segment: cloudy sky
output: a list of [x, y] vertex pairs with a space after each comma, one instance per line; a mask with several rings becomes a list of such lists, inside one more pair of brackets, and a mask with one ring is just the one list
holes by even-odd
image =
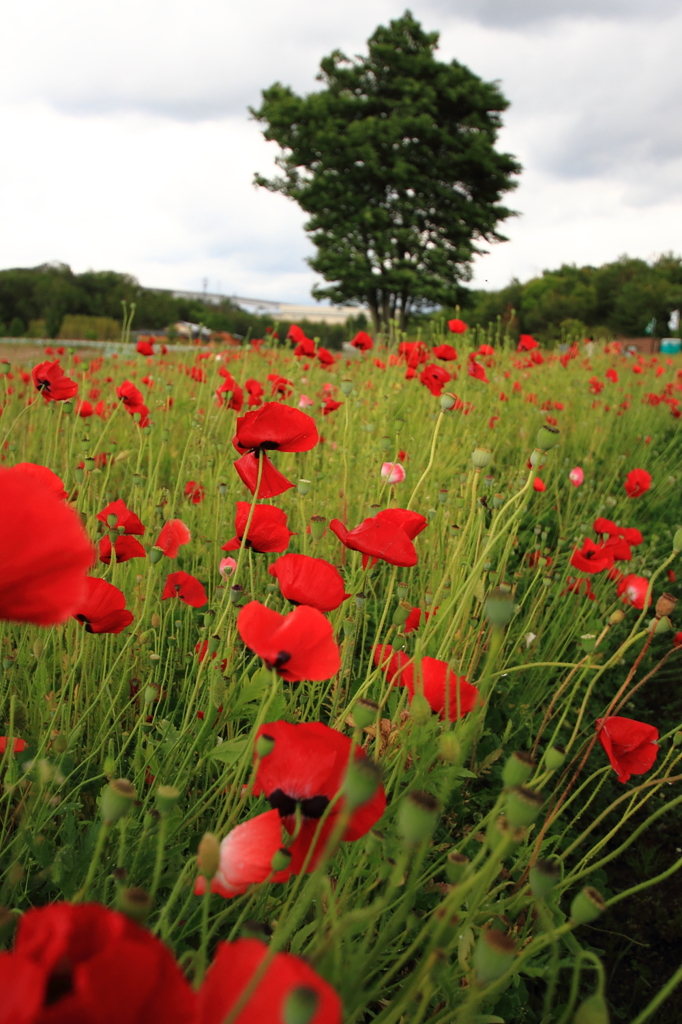
[[[359, 54], [377, 25], [401, 15], [406, 3], [395, 0], [346, 0], [341, 4], [315, 0], [111, 0], [107, 5], [85, 0], [28, 0], [4, 5], [0, 20], [2, 59], [0, 63], [0, 267], [29, 266], [56, 259], [76, 269], [114, 269], [135, 274], [143, 285], [198, 289], [207, 278], [209, 291], [287, 301], [308, 301], [315, 277], [304, 262], [311, 249], [302, 229], [303, 217], [295, 203], [252, 186], [253, 173], [271, 171], [277, 146], [265, 143], [245, 108], [258, 104], [261, 89], [279, 80], [302, 92], [313, 91], [320, 58], [336, 48]], [[476, 261], [474, 282], [480, 287], [503, 287], [513, 275], [523, 280], [563, 262], [598, 264], [626, 253], [649, 259], [664, 251], [682, 251], [682, 8], [678, 0], [414, 0], [410, 8], [426, 29], [441, 31], [439, 59], [457, 59], [486, 80], [497, 80], [510, 102], [499, 144], [525, 166], [520, 186], [506, 201], [520, 214], [504, 228], [510, 239]]]

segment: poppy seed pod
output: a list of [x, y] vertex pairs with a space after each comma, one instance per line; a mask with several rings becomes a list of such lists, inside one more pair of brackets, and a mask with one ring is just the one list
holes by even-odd
[[544, 900], [549, 893], [554, 887], [560, 876], [559, 866], [556, 862], [545, 859], [541, 859], [530, 869], [529, 876], [531, 891], [535, 899], [540, 900]]
[[309, 494], [312, 485], [310, 480], [300, 478], [298, 482], [297, 489], [300, 496], [306, 496]]
[[124, 779], [115, 779], [102, 789], [100, 811], [103, 821], [108, 824], [112, 824], [129, 812], [136, 797], [136, 791], [130, 782]]
[[471, 860], [465, 855], [456, 850], [451, 850], [448, 854], [446, 862], [446, 874], [450, 884], [456, 885], [463, 879]]
[[171, 786], [163, 785], [158, 788], [156, 795], [156, 807], [162, 817], [168, 817], [176, 805], [181, 795], [180, 791], [176, 788]]
[[354, 389], [354, 384], [352, 380], [348, 378], [343, 378], [340, 385], [342, 391], [345, 396], [350, 396]]
[[682, 528], [678, 528], [674, 535], [673, 542], [673, 550], [679, 553], [682, 549]]
[[545, 465], [546, 459], [546, 453], [543, 449], [535, 448], [529, 458], [530, 463], [533, 468], [540, 469]]
[[498, 492], [493, 495], [493, 506], [496, 510], [502, 507], [504, 503], [504, 495]]
[[655, 613], [658, 618], [671, 615], [677, 602], [677, 598], [668, 593], [663, 593], [658, 599], [655, 608]]
[[441, 808], [439, 803], [433, 795], [425, 791], [419, 790], [413, 790], [404, 797], [400, 804], [397, 823], [398, 829], [407, 845], [413, 846], [429, 839], [435, 829]]
[[570, 913], [570, 919], [574, 924], [579, 925], [591, 922], [595, 920], [605, 911], [606, 906], [605, 902], [599, 891], [592, 887], [584, 887], [574, 898], [571, 904]]
[[275, 747], [275, 738], [265, 734], [260, 734], [257, 738], [255, 744], [255, 752], [257, 758], [261, 759], [269, 755]]
[[457, 396], [451, 393], [445, 392], [440, 395], [440, 400], [441, 408], [444, 412], [450, 410], [454, 407], [457, 400]]
[[220, 862], [220, 844], [216, 836], [211, 833], [205, 833], [199, 844], [197, 852], [197, 862], [200, 875], [207, 879], [212, 879], [215, 875], [219, 868]]
[[129, 887], [119, 890], [116, 901], [117, 909], [141, 926], [145, 925], [154, 904], [153, 898], [143, 889], [139, 887]]
[[352, 711], [353, 719], [357, 728], [363, 729], [369, 726], [375, 722], [379, 709], [379, 705], [373, 701], [362, 697], [355, 705]]
[[283, 1009], [283, 1024], [310, 1024], [316, 1014], [320, 999], [318, 993], [311, 988], [304, 986], [298, 986], [291, 991], [287, 997]]
[[522, 751], [516, 751], [510, 755], [505, 764], [503, 769], [502, 776], [504, 787], [521, 786], [531, 777], [535, 768], [535, 762], [529, 753]]
[[327, 527], [327, 518], [317, 515], [311, 517], [310, 522], [310, 530], [313, 541], [317, 541], [321, 539], [325, 532]]
[[508, 790], [505, 806], [506, 813], [509, 824], [513, 827], [526, 827], [532, 824], [538, 816], [543, 803], [543, 797], [539, 792], [522, 786], [514, 786]]
[[562, 767], [566, 757], [565, 749], [559, 745], [553, 745], [546, 750], [544, 759], [546, 768], [551, 771], [555, 771]]
[[350, 810], [355, 810], [368, 802], [375, 794], [381, 782], [381, 771], [375, 763], [363, 757], [351, 760], [348, 766], [343, 784], [343, 792]]
[[471, 457], [474, 468], [478, 470], [482, 470], [488, 466], [492, 460], [492, 452], [490, 449], [482, 447], [476, 447], [472, 453]]
[[473, 955], [473, 962], [478, 982], [482, 987], [500, 978], [511, 966], [516, 954], [516, 945], [511, 937], [497, 928], [490, 926], [482, 930]]
[[583, 1001], [578, 1007], [573, 1018], [573, 1024], [609, 1024], [610, 1018], [607, 1003], [602, 993], [597, 992]]
[[650, 621], [648, 629], [654, 632], [654, 635], [659, 635], [671, 631], [672, 625], [668, 617], [664, 617], [660, 618], [655, 618]]
[[608, 621], [610, 625], [618, 625], [624, 620], [625, 616], [625, 612], [621, 609], [616, 609], [610, 616]]
[[489, 593], [484, 603], [484, 614], [490, 624], [494, 627], [501, 628], [507, 625], [513, 616], [514, 612], [514, 608], [513, 599], [510, 590], [497, 587]]
[[292, 855], [291, 851], [283, 847], [277, 850], [276, 850], [271, 859], [271, 867], [273, 872], [275, 873], [286, 870], [290, 866], [292, 859]]
[[548, 425], [544, 425], [540, 427], [536, 436], [536, 447], [546, 452], [550, 450], [558, 444], [560, 439], [560, 433], [559, 429]]
[[394, 625], [399, 626], [404, 625], [407, 620], [412, 609], [412, 606], [407, 601], [400, 601], [398, 605], [394, 611], [392, 620]]

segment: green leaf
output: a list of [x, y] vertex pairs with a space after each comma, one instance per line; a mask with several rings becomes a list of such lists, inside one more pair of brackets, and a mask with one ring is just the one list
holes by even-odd
[[248, 737], [241, 737], [225, 741], [219, 744], [210, 752], [208, 756], [218, 761], [228, 764], [236, 763], [245, 751], [247, 747]]

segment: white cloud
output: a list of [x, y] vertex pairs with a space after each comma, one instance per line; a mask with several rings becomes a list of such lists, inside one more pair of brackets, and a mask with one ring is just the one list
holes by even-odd
[[[320, 58], [335, 48], [359, 53], [376, 26], [402, 14], [404, 4], [389, 0], [348, 0], [342, 5], [319, 5], [307, 0], [256, 0], [248, 5], [205, 0], [119, 0], [105, 7], [85, 0], [32, 0], [5, 10], [0, 78], [0, 129], [5, 157], [0, 164], [0, 266], [32, 265], [55, 258], [79, 270], [94, 267], [129, 271], [149, 285], [199, 288], [203, 277], [229, 293], [304, 302], [315, 278], [303, 260], [312, 250], [302, 230], [304, 216], [292, 202], [252, 187], [253, 171], [271, 172], [276, 147], [265, 144], [245, 108], [259, 102], [260, 90], [278, 79], [302, 93], [318, 87], [315, 77]], [[501, 227], [511, 240], [476, 262], [475, 283], [496, 287], [563, 262], [598, 263], [626, 252], [645, 257], [677, 247], [682, 216], [682, 123], [677, 110], [682, 84], [682, 65], [676, 53], [682, 25], [677, 3], [659, 0], [493, 0], [419, 0], [410, 6], [427, 30], [441, 29], [440, 59], [458, 59], [486, 80], [498, 79], [510, 102], [499, 147], [516, 155], [525, 167], [520, 186], [505, 202], [522, 214]]]

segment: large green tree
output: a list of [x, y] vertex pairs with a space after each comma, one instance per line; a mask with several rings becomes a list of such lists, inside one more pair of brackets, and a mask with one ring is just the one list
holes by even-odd
[[310, 217], [305, 227], [318, 251], [308, 262], [330, 285], [313, 289], [313, 295], [336, 302], [368, 303], [376, 327], [396, 317], [404, 325], [410, 311], [458, 301], [460, 281], [471, 279], [470, 263], [480, 241], [504, 240], [495, 227], [512, 213], [499, 202], [503, 194], [513, 188], [520, 166], [511, 155], [495, 151], [501, 112], [509, 105], [495, 84], [484, 82], [459, 62], [442, 63], [434, 58], [439, 33], [426, 33], [408, 11], [399, 19], [378, 28], [368, 42], [368, 55], [349, 58], [337, 50], [322, 60], [318, 78], [325, 87], [302, 98], [280, 82], [263, 91], [261, 107], [250, 112], [262, 124], [265, 138], [278, 143], [282, 151], [276, 161], [283, 175], [270, 179], [257, 174], [255, 183], [294, 199]]

